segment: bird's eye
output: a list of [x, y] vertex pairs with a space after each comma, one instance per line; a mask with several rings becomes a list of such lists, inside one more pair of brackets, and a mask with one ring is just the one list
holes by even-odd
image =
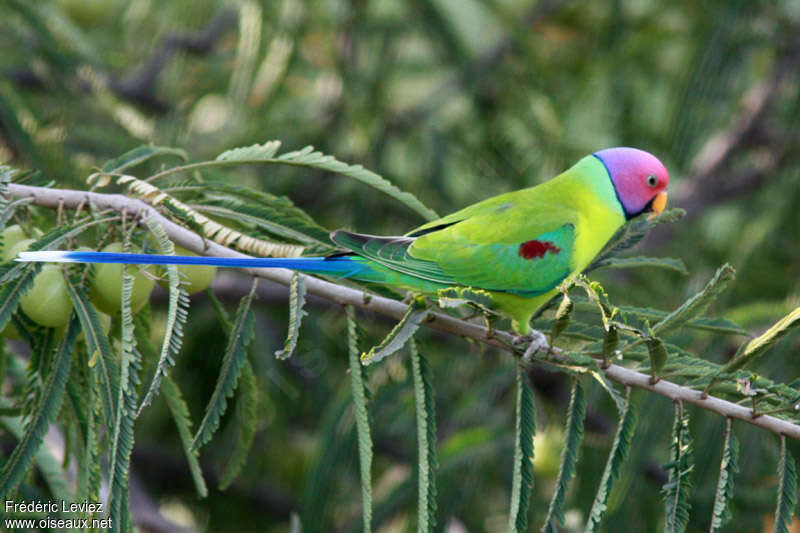
[[658, 179], [656, 175], [652, 174], [651, 174], [647, 176], [646, 181], [648, 186], [652, 188], [653, 187], [655, 187], [658, 183]]

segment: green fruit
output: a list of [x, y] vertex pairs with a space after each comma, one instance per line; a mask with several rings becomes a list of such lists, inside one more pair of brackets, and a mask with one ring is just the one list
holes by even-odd
[[[180, 279], [184, 282], [183, 286], [190, 295], [204, 290], [209, 287], [217, 271], [216, 267], [205, 265], [177, 265], [178, 272], [180, 273]], [[175, 244], [175, 251], [176, 255], [198, 256], [197, 254]], [[162, 286], [167, 287], [169, 282], [166, 278], [166, 271], [164, 271], [159, 281]]]
[[18, 256], [19, 252], [26, 251], [37, 240], [32, 238], [26, 238], [17, 242], [11, 247], [6, 249], [3, 258], [3, 262], [11, 261]]
[[[113, 316], [117, 316], [121, 313], [122, 264], [97, 264], [94, 269], [94, 275], [91, 280], [91, 292], [90, 297], [97, 308]], [[131, 299], [132, 312], [136, 313], [147, 303], [155, 282], [152, 278], [142, 272], [141, 268], [137, 265], [128, 265], [126, 270], [129, 275], [133, 275], [134, 281]], [[119, 253], [123, 251], [122, 243], [111, 243], [101, 251]], [[153, 273], [152, 267], [146, 267], [147, 272]]]
[[20, 306], [23, 312], [33, 321], [45, 327], [60, 327], [66, 325], [71, 315], [72, 307], [72, 301], [67, 291], [67, 285], [60, 268], [55, 265], [43, 265], [41, 270], [34, 278], [32, 287], [20, 297]]
[[20, 226], [16, 224], [11, 226], [5, 227], [1, 234], [2, 238], [0, 241], [0, 258], [2, 258], [2, 262], [7, 262], [6, 253], [8, 251], [15, 245], [22, 240], [28, 237]]

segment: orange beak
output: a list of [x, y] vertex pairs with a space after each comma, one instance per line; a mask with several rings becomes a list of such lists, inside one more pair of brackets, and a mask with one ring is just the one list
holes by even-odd
[[652, 219], [656, 217], [662, 213], [667, 204], [668, 195], [664, 190], [656, 195], [652, 202], [652, 212], [647, 219]]

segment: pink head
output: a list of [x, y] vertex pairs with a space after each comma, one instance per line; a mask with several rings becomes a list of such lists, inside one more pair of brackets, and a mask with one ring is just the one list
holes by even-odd
[[602, 162], [608, 172], [619, 200], [625, 212], [626, 218], [630, 219], [642, 213], [651, 211], [657, 214], [663, 211], [666, 204], [667, 196], [666, 189], [669, 183], [669, 175], [665, 167], [656, 157], [649, 153], [639, 149], [624, 147], [618, 147], [601, 150], [592, 154]]

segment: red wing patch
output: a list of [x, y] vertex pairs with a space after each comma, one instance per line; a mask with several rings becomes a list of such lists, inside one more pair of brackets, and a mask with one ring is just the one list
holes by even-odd
[[554, 243], [548, 241], [530, 240], [520, 244], [518, 251], [518, 255], [523, 258], [528, 260], [543, 257], [548, 250], [554, 254], [560, 253], [561, 249], [553, 244]]

